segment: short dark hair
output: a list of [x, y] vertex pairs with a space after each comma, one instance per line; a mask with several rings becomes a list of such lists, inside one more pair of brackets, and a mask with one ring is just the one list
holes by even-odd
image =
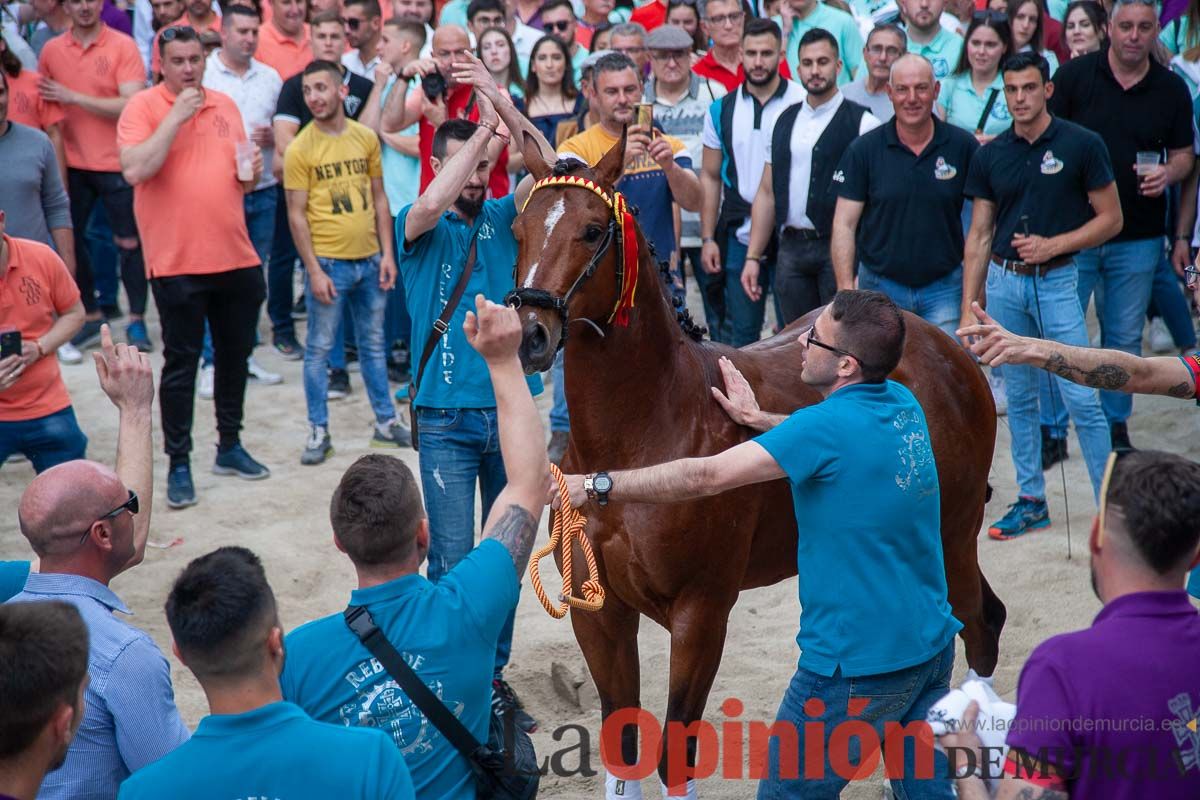
[[356, 6], [362, 6], [364, 13], [368, 18], [377, 18], [381, 16], [382, 12], [379, 0], [344, 0], [343, 7]]
[[839, 46], [835, 37], [828, 31], [822, 28], [811, 28], [802, 35], [799, 43], [798, 50], [817, 43], [824, 42], [831, 46], [835, 55], [839, 55]]
[[330, 9], [313, 15], [309, 22], [310, 29], [319, 25], [335, 23], [344, 29], [344, 23], [338, 11]]
[[192, 42], [201, 43], [198, 32], [189, 25], [173, 25], [163, 28], [158, 34], [158, 49], [160, 57], [165, 57], [165, 52], [168, 45], [174, 43], [188, 43]]
[[0, 30], [0, 41], [4, 41], [5, 46], [4, 50], [0, 55], [0, 73], [5, 74], [14, 78], [18, 77], [23, 68], [22, 62], [20, 60], [8, 44], [4, 33]]
[[32, 744], [63, 703], [75, 707], [79, 688], [88, 670], [89, 634], [78, 610], [72, 605], [59, 601], [29, 603], [9, 603], [0, 605], [0, 759], [7, 759], [20, 754]]
[[1145, 564], [1161, 576], [1188, 566], [1200, 541], [1200, 464], [1175, 454], [1150, 450], [1138, 450], [1123, 454], [1114, 465], [1106, 500], [1109, 507], [1119, 509], [1120, 526], [1127, 534]]
[[[877, 23], [868, 34], [864, 43], [868, 45], [870, 41], [876, 34], [885, 33], [896, 35], [900, 38], [903, 50], [907, 48], [908, 40], [907, 34], [902, 27], [895, 23], [889, 22]], [[1094, 0], [1084, 0], [1091, 3]]]
[[466, 14], [468, 22], [472, 21], [477, 14], [483, 11], [499, 11], [507, 20], [508, 14], [507, 10], [501, 0], [471, 0], [467, 8]]
[[226, 6], [222, 14], [222, 23], [223, 27], [227, 22], [232, 22], [235, 16], [249, 17], [257, 20], [261, 22], [262, 18], [261, 12], [252, 6], [238, 3]]
[[854, 355], [859, 362], [866, 383], [881, 383], [896, 367], [902, 358], [907, 329], [901, 311], [891, 299], [882, 293], [868, 290], [841, 290], [835, 296], [830, 307], [830, 316], [839, 326], [837, 346]]
[[[355, 565], [387, 565], [399, 563], [410, 557], [416, 545], [415, 535], [419, 524], [425, 515], [417, 482], [408, 466], [395, 457], [372, 453], [359, 458], [344, 474], [331, 499], [330, 512], [331, 526], [342, 547]], [[476, 123], [458, 119], [446, 121], [439, 127], [434, 140], [434, 156], [445, 157], [445, 142], [449, 139], [464, 141], [477, 129]], [[437, 155], [441, 139], [441, 155]]]
[[760, 18], [751, 18], [746, 21], [743, 30], [742, 39], [753, 36], [771, 35], [777, 42], [782, 43], [782, 33], [779, 25], [770, 19]]
[[189, 563], [177, 578], [165, 603], [166, 618], [174, 641], [183, 660], [199, 680], [239, 678], [252, 675], [261, 669], [264, 656], [263, 644], [271, 628], [277, 625], [276, 602], [259, 558], [245, 547], [228, 546], [220, 548]]
[[340, 65], [327, 60], [314, 60], [307, 65], [301, 74], [303, 80], [303, 77], [321, 72], [328, 72], [337, 78], [340, 83], [344, 75]]
[[1003, 60], [1001, 67], [1001, 74], [1021, 71], [1031, 68], [1036, 68], [1041, 76], [1043, 84], [1049, 82], [1050, 78], [1049, 63], [1040, 53], [1032, 51], [1013, 53]]
[[396, 17], [392, 17], [384, 22], [384, 25], [392, 27], [400, 34], [410, 38], [415, 42], [418, 50], [424, 46], [427, 36], [427, 32], [424, 24], [403, 19]]
[[605, 54], [595, 61], [592, 67], [592, 80], [594, 85], [601, 72], [621, 72], [625, 70], [633, 70], [640, 81], [642, 76], [634, 61], [625, 53], [614, 51]]
[[540, 12], [543, 16], [548, 11], [563, 7], [567, 8], [570, 11], [573, 18], [576, 16], [574, 8], [570, 0], [548, 0], [540, 7]]

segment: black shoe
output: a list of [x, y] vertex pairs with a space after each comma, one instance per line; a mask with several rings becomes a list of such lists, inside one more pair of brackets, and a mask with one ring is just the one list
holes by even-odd
[[275, 335], [273, 345], [275, 350], [284, 360], [295, 361], [302, 360], [304, 356], [304, 350], [292, 334], [285, 335]]
[[350, 379], [347, 371], [339, 369], [330, 369], [326, 395], [328, 400], [339, 400], [348, 396], [351, 391]]
[[405, 384], [411, 381], [411, 374], [407, 365], [393, 361], [389, 361], [387, 365], [388, 378], [391, 383], [400, 384]]
[[80, 350], [84, 350], [100, 341], [101, 329], [104, 320], [85, 320], [83, 326], [75, 336], [71, 340], [71, 344]]
[[1113, 450], [1131, 450], [1135, 449], [1131, 443], [1128, 434], [1127, 423], [1123, 422], [1119, 422], [1110, 424], [1111, 445]]
[[538, 727], [538, 722], [526, 712], [515, 692], [503, 678], [495, 678], [492, 683], [493, 687], [492, 706], [494, 711], [502, 717], [511, 713], [516, 725], [527, 733], [534, 733]]
[[118, 305], [101, 305], [100, 310], [105, 319], [109, 321], [121, 319], [124, 315], [124, 314]]
[[1041, 454], [1043, 470], [1047, 470], [1060, 462], [1068, 459], [1067, 440], [1063, 438], [1056, 438], [1050, 435], [1047, 427], [1042, 428], [1042, 439]]
[[167, 479], [167, 504], [170, 509], [182, 509], [196, 504], [197, 500], [190, 470], [190, 464], [183, 463], [170, 467]]

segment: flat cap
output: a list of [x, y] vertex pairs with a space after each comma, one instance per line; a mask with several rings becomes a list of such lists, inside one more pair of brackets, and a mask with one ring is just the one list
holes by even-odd
[[645, 45], [648, 49], [657, 50], [691, 50], [694, 45], [693, 37], [680, 27], [674, 25], [664, 24], [656, 28], [647, 35]]

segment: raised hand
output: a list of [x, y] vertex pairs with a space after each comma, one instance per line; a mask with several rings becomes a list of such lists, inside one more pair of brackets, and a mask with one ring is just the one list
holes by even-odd
[[154, 383], [151, 362], [147, 355], [124, 343], [114, 344], [109, 326], [105, 324], [101, 328], [101, 349], [93, 355], [101, 388], [119, 410], [150, 414], [154, 395]]
[[522, 332], [520, 320], [515, 309], [489, 301], [481, 294], [477, 294], [475, 300], [476, 308], [474, 312], [468, 311], [464, 323], [463, 329], [469, 344], [490, 364], [500, 363], [511, 359], [516, 359], [522, 338]]

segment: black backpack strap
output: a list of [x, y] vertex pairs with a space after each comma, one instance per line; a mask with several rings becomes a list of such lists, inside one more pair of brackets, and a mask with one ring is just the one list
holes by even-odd
[[423, 373], [436, 348], [438, 340], [448, 331], [450, 321], [464, 293], [477, 261], [477, 239], [481, 226], [477, 226], [471, 237], [464, 269], [446, 305], [432, 327], [419, 360], [410, 396], [411, 402], [415, 402]]
[[1000, 89], [992, 88], [990, 92], [976, 129], [976, 134], [983, 133], [988, 117], [996, 102]]
[[362, 606], [349, 606], [344, 613], [346, 624], [373, 656], [378, 660], [408, 697], [460, 753], [476, 768], [476, 753], [481, 746], [468, 729], [425, 684], [406, 662], [375, 623], [368, 610]]

